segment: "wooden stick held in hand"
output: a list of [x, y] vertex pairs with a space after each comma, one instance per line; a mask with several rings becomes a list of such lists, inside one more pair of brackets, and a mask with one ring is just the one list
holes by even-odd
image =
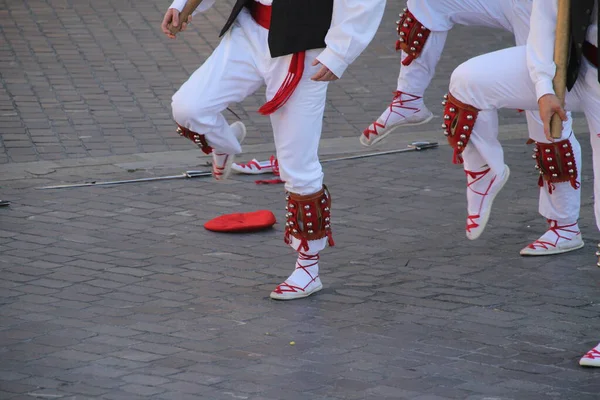
[[[554, 51], [554, 61], [556, 65], [556, 73], [553, 82], [553, 86], [556, 94], [564, 108], [564, 104], [566, 89], [566, 77], [569, 48], [570, 28], [570, 0], [558, 0], [558, 9], [556, 31]], [[550, 131], [552, 138], [560, 138], [562, 130], [562, 121], [556, 112], [552, 117], [550, 125]]]
[[179, 15], [179, 25], [177, 26], [169, 25], [169, 29], [172, 35], [176, 35], [181, 29], [183, 23], [187, 22], [189, 16], [193, 13], [203, 0], [188, 0], [186, 4], [183, 9]]

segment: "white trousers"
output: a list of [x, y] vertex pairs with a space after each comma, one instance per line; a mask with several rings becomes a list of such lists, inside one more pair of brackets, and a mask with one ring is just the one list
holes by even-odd
[[[192, 74], [172, 98], [173, 117], [177, 123], [195, 132], [205, 135], [208, 143], [218, 151], [233, 154], [241, 152], [241, 148], [222, 113], [229, 104], [239, 102], [257, 90], [262, 84], [266, 84], [266, 98], [271, 99], [278, 90], [287, 75], [292, 55], [271, 58], [267, 40], [269, 32], [254, 21], [247, 10], [243, 10], [236, 22], [204, 64]], [[318, 153], [328, 83], [311, 81], [310, 77], [321, 67], [310, 65], [321, 50], [306, 51], [304, 74], [296, 90], [284, 106], [270, 115], [281, 176], [288, 191], [302, 195], [312, 194], [322, 189], [323, 175]]]
[[[407, 7], [419, 21], [431, 31], [420, 56], [407, 66], [401, 66], [397, 86], [398, 90], [422, 97], [434, 76], [436, 67], [444, 48], [448, 31], [456, 24], [471, 26], [481, 26], [506, 30], [514, 34], [517, 45], [525, 44], [529, 30], [529, 19], [531, 12], [532, 0], [408, 0]], [[405, 58], [406, 54], [402, 52], [401, 59]]]
[[[396, 90], [422, 97], [434, 75], [437, 64], [443, 51], [448, 31], [456, 24], [504, 29], [514, 34], [516, 45], [525, 45], [529, 31], [529, 22], [533, 0], [408, 0], [408, 8], [423, 25], [432, 30], [420, 56], [407, 66], [401, 66]], [[567, 184], [558, 184], [552, 194], [544, 188], [540, 189], [539, 212], [546, 218], [556, 220], [570, 224], [577, 221], [579, 215], [580, 191]], [[526, 111], [529, 137], [538, 142], [547, 143], [538, 111]], [[581, 149], [577, 140], [573, 135], [571, 142], [574, 149]], [[407, 55], [401, 54], [402, 60]], [[465, 168], [470, 163], [466, 161]]]
[[[499, 173], [503, 170], [504, 160], [502, 148], [498, 140], [498, 124], [497, 109], [502, 108], [525, 109], [534, 110], [538, 108], [535, 88], [530, 78], [526, 60], [526, 50], [523, 45], [490, 53], [472, 59], [460, 65], [451, 76], [450, 91], [458, 100], [474, 106], [481, 110], [464, 153], [465, 169], [478, 168], [481, 163], [488, 164], [495, 173]], [[583, 59], [579, 76], [573, 89], [566, 94], [565, 107], [568, 111], [583, 111], [588, 124], [593, 152], [595, 207], [596, 222], [600, 231], [600, 85], [597, 80], [597, 69]], [[551, 196], [551, 204], [545, 203], [540, 198], [540, 212], [548, 218], [564, 221], [579, 211], [580, 198], [568, 195], [571, 187], [569, 183], [556, 184], [556, 190]], [[581, 147], [572, 134], [570, 120], [563, 124], [562, 138], [570, 138], [578, 168], [580, 182], [581, 162]], [[558, 214], [555, 216], [545, 215], [543, 211]]]

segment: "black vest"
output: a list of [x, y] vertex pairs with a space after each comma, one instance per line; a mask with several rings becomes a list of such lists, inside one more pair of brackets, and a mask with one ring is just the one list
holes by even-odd
[[[570, 43], [569, 56], [567, 70], [567, 89], [571, 90], [578, 76], [579, 70], [581, 63], [583, 43], [585, 42], [587, 31], [592, 19], [592, 14], [594, 7], [595, 0], [572, 0], [570, 3]], [[597, 62], [600, 62], [600, 52], [598, 52], [598, 58]], [[600, 43], [600, 29], [599, 32], [599, 39], [598, 43]], [[600, 13], [600, 6], [597, 11]], [[599, 83], [600, 81], [600, 73], [599, 75]]]
[[[333, 0], [273, 0], [271, 23], [268, 36], [268, 43], [272, 58], [312, 49], [325, 48], [325, 37], [330, 27], [333, 10]], [[227, 21], [220, 33], [220, 37], [227, 32], [244, 7], [255, 0], [237, 0]]]

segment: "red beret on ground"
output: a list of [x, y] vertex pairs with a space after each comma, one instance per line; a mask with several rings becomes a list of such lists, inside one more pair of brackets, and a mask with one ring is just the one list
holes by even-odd
[[204, 225], [205, 229], [217, 232], [249, 232], [262, 230], [272, 227], [276, 222], [275, 214], [268, 210], [261, 210], [247, 213], [241, 213], [225, 214], [208, 221]]

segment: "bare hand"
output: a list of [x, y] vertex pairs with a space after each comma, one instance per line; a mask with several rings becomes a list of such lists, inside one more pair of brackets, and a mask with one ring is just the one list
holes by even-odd
[[540, 117], [543, 123], [544, 133], [547, 139], [552, 141], [553, 139], [550, 132], [550, 122], [553, 115], [554, 115], [556, 112], [562, 121], [567, 121], [567, 114], [562, 106], [560, 101], [556, 95], [552, 94], [544, 94], [538, 101]]
[[323, 65], [316, 59], [312, 62], [312, 66], [316, 66], [320, 64], [322, 65], [320, 69], [311, 78], [311, 80], [316, 81], [334, 81], [338, 79], [338, 78], [329, 68], [324, 65]]
[[[166, 12], [161, 25], [162, 30], [165, 35], [172, 39], [176, 38], [175, 34], [171, 33], [170, 28], [173, 27], [179, 27], [180, 23], [179, 18], [180, 14], [178, 10], [173, 8], [169, 8]], [[187, 17], [187, 21], [182, 23], [180, 29], [177, 31], [184, 31], [189, 23], [191, 23], [192, 17], [191, 15]]]

